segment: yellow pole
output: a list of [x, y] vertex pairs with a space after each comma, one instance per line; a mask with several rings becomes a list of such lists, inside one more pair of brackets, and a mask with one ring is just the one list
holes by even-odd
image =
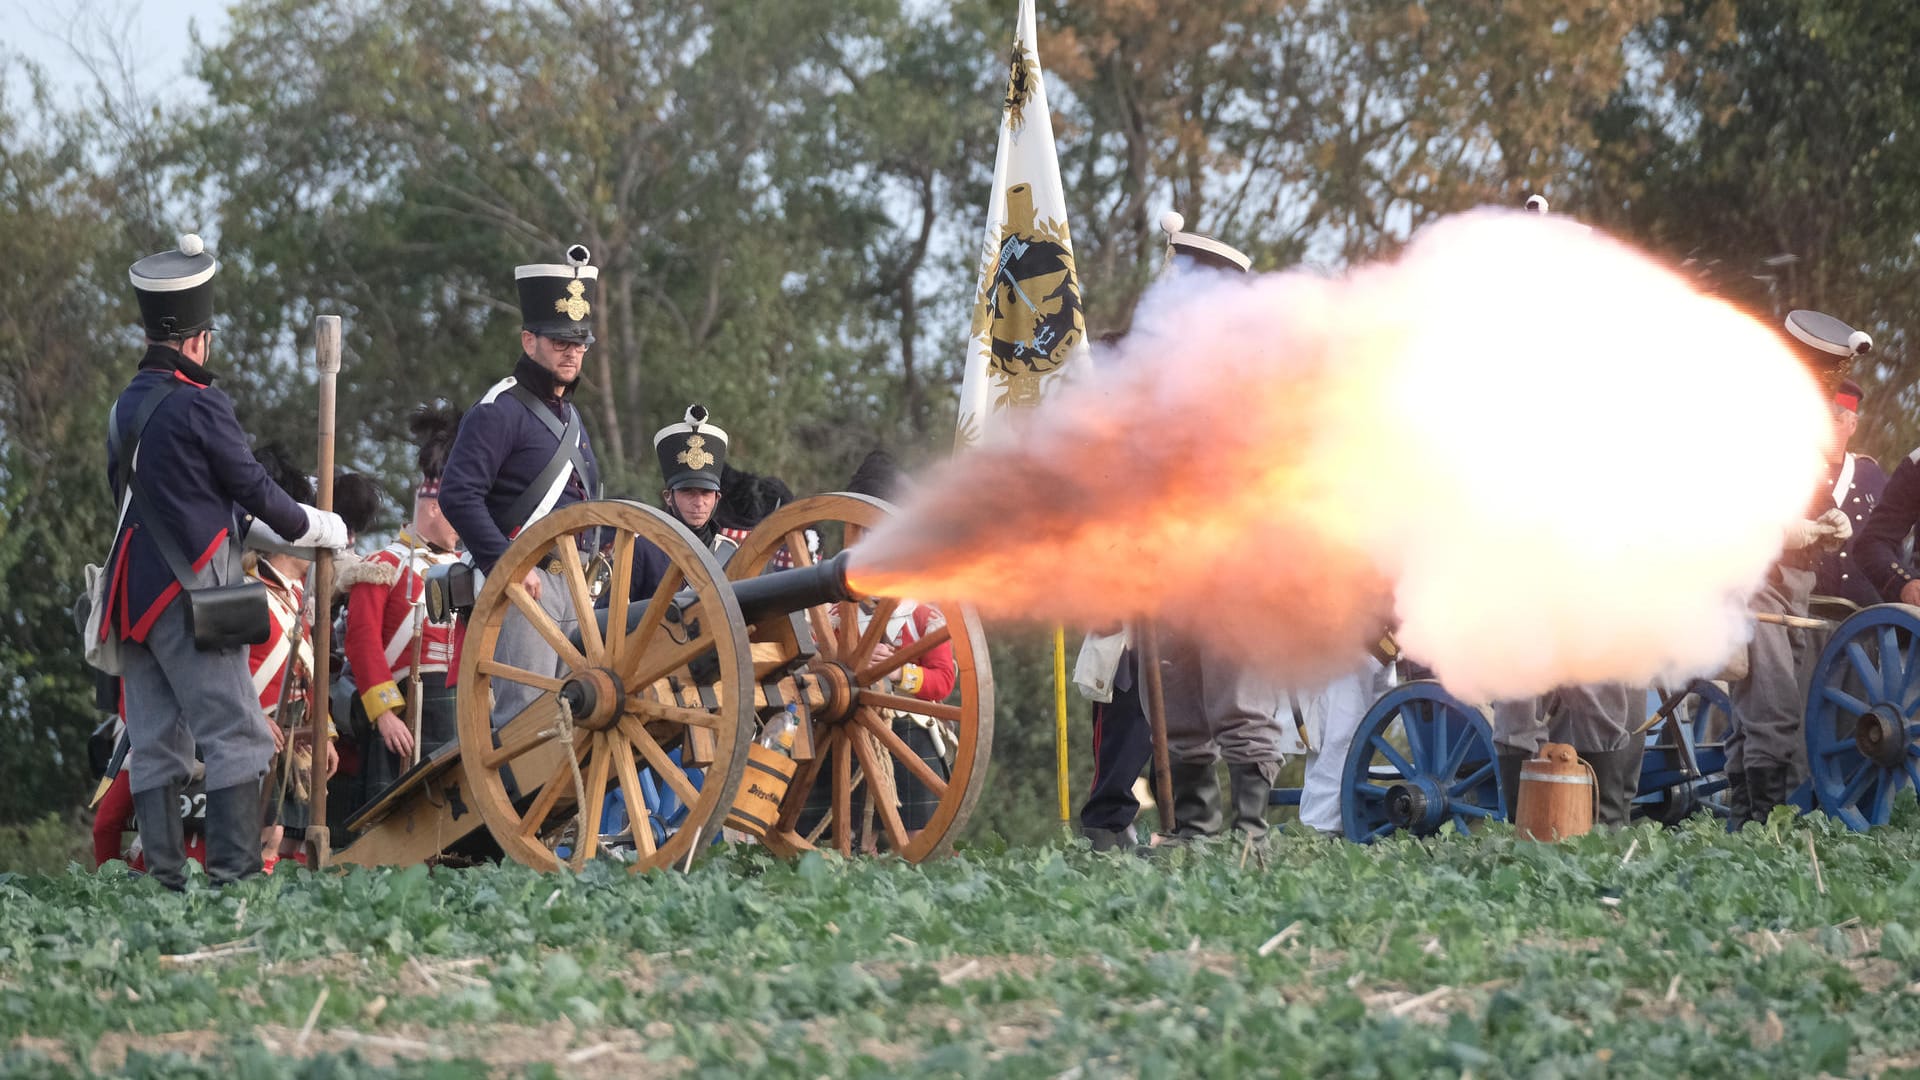
[[1069, 794], [1068, 745], [1068, 712], [1064, 628], [1059, 624], [1054, 629], [1054, 668], [1056, 708], [1057, 780], [1060, 819], [1064, 824], [1071, 821]]

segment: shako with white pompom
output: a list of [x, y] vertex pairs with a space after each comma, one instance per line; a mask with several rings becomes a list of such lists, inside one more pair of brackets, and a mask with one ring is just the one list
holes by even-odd
[[152, 341], [179, 341], [210, 328], [213, 320], [213, 281], [219, 265], [198, 234], [188, 233], [180, 237], [175, 249], [150, 255], [134, 263], [129, 272], [148, 339]]
[[1177, 211], [1169, 210], [1161, 217], [1161, 226], [1167, 237], [1166, 258], [1160, 273], [1165, 277], [1193, 270], [1225, 271], [1232, 273], [1247, 273], [1251, 266], [1251, 258], [1232, 246], [1207, 235], [1186, 231], [1185, 217]]

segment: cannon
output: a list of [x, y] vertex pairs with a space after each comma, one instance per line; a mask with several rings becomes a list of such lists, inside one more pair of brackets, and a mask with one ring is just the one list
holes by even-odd
[[1909, 785], [1920, 789], [1920, 725], [1914, 718], [1920, 707], [1920, 608], [1903, 604], [1879, 604], [1851, 612], [1833, 611], [1828, 618], [1802, 620], [1803, 628], [1832, 630], [1811, 677], [1804, 725], [1810, 779], [1792, 800], [1803, 809], [1820, 809], [1857, 832], [1888, 823], [1896, 795]]
[[[546, 871], [604, 856], [641, 870], [689, 865], [697, 850], [719, 838], [743, 790], [771, 791], [752, 751], [789, 757], [790, 777], [772, 820], [747, 825], [767, 847], [785, 856], [825, 846], [847, 855], [889, 853], [916, 863], [949, 852], [980, 794], [991, 746], [994, 687], [978, 616], [962, 607], [945, 610], [946, 622], [881, 661], [872, 658], [900, 599], [858, 596], [846, 585], [847, 552], [892, 511], [886, 503], [860, 495], [830, 494], [790, 503], [756, 526], [724, 569], [690, 531], [657, 508], [613, 499], [574, 504], [537, 520], [515, 539], [481, 589], [465, 622], [456, 682], [458, 740], [409, 771], [346, 822], [354, 837], [330, 861], [367, 865], [415, 864], [451, 855], [502, 855]], [[929, 702], [892, 690], [890, 676], [943, 643], [951, 644], [959, 672], [947, 701]], [[524, 670], [495, 660], [495, 646], [510, 611], [526, 619], [559, 656], [558, 672]], [[551, 617], [520, 583], [531, 569], [557, 563], [565, 580], [569, 620]], [[906, 720], [942, 725], [951, 758], [929, 763], [894, 730]], [[649, 596], [630, 599], [643, 542], [663, 552], [669, 567]], [[536, 692], [530, 703], [496, 730], [491, 717], [495, 691], [511, 684]], [[932, 803], [917, 828], [903, 822], [898, 776], [911, 775]], [[796, 720], [788, 751], [755, 747], [764, 723], [786, 715]], [[628, 819], [616, 835], [601, 829], [610, 803]], [[794, 568], [768, 571], [782, 551]]]
[[[1886, 603], [1858, 609], [1842, 600], [1815, 597], [1810, 616], [1758, 615], [1759, 619], [1828, 635], [1809, 682], [1804, 724], [1810, 779], [1789, 800], [1804, 812], [1820, 810], [1857, 832], [1887, 824], [1901, 790], [1920, 787], [1920, 607]], [[1493, 754], [1490, 728], [1481, 709], [1458, 701], [1436, 682], [1415, 679], [1383, 695], [1360, 722], [1342, 776], [1343, 825], [1349, 839], [1366, 842], [1404, 829], [1428, 836], [1450, 821], [1464, 832], [1481, 820], [1504, 820], [1513, 793], [1503, 793], [1481, 767]], [[1696, 679], [1670, 692], [1649, 692], [1650, 716], [1640, 730], [1647, 743], [1634, 810], [1636, 817], [1671, 825], [1702, 811], [1726, 818], [1725, 736], [1737, 718], [1727, 689], [1722, 683]], [[1275, 805], [1298, 805], [1298, 788], [1275, 791]]]

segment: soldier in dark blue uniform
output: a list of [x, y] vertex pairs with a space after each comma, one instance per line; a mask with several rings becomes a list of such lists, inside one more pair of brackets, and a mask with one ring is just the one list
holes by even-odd
[[[1763, 821], [1774, 806], [1783, 805], [1805, 775], [1804, 709], [1799, 660], [1809, 646], [1804, 637], [1779, 624], [1756, 623], [1748, 652], [1748, 676], [1730, 685], [1735, 721], [1727, 739], [1728, 800], [1732, 827], [1737, 829], [1746, 821]], [[1781, 555], [1750, 605], [1757, 613], [1806, 616], [1817, 570], [1826, 553], [1841, 551], [1853, 532], [1853, 519], [1836, 502], [1832, 484], [1813, 493], [1805, 518], [1788, 529]], [[1809, 367], [1827, 388], [1839, 385], [1855, 357], [1871, 350], [1871, 338], [1833, 316], [1797, 309], [1786, 316], [1785, 330]]]
[[[121, 643], [133, 798], [151, 876], [171, 889], [183, 888], [185, 853], [179, 802], [199, 752], [205, 766], [208, 875], [218, 884], [261, 871], [262, 782], [274, 754], [274, 743], [261, 714], [248, 663], [249, 628], [218, 637], [210, 631], [212, 608], [200, 611], [201, 592], [242, 582], [238, 544], [255, 522], [298, 546], [340, 548], [350, 541], [341, 518], [297, 502], [281, 490], [254, 457], [229, 400], [208, 372], [216, 263], [197, 236], [187, 235], [174, 250], [144, 258], [130, 268], [148, 343], [136, 374], [112, 408], [108, 442], [108, 474], [123, 509], [112, 551], [101, 634], [117, 634]], [[268, 632], [265, 594], [259, 593], [257, 633]], [[251, 599], [239, 595], [240, 610], [251, 613]]]
[[[1863, 393], [1859, 385], [1850, 379], [1840, 381], [1832, 396], [1836, 444], [1826, 477], [1833, 505], [1848, 515], [1858, 536], [1887, 487], [1888, 477], [1873, 457], [1849, 452], [1847, 447], [1858, 426]], [[1855, 569], [1859, 558], [1846, 547], [1823, 555], [1817, 564], [1814, 595], [1843, 598], [1860, 607], [1879, 602], [1879, 594], [1870, 576]]]
[[1861, 526], [1852, 543], [1852, 559], [1857, 573], [1864, 576], [1872, 586], [1876, 601], [1920, 605], [1920, 573], [1913, 564], [1908, 543], [1920, 521], [1920, 447], [1899, 463], [1866, 521]]
[[[599, 467], [574, 396], [588, 347], [595, 340], [591, 328], [599, 275], [586, 248], [576, 244], [566, 251], [567, 263], [516, 266], [515, 277], [523, 319], [520, 356], [510, 376], [495, 384], [463, 417], [441, 476], [440, 509], [467, 547], [466, 557], [482, 576], [491, 572], [511, 541], [526, 526], [558, 508], [602, 497]], [[558, 655], [517, 609], [505, 614], [493, 657], [502, 663], [544, 674], [559, 674]], [[578, 622], [557, 555], [549, 555], [520, 582], [561, 631], [571, 635]], [[494, 680], [493, 725], [503, 726], [539, 696], [537, 688], [503, 679]], [[648, 597], [665, 571], [666, 557], [645, 542], [636, 544], [633, 592], [637, 598]]]
[[[600, 470], [573, 398], [588, 347], [595, 340], [591, 328], [598, 273], [585, 246], [569, 247], [565, 264], [524, 264], [514, 270], [523, 320], [521, 354], [510, 376], [495, 384], [463, 417], [443, 473], [439, 500], [444, 515], [465, 543], [470, 561], [482, 575], [490, 573], [514, 536], [532, 522], [561, 507], [601, 496]], [[516, 609], [504, 616], [494, 659], [542, 674], [558, 674], [558, 655]], [[579, 616], [573, 609], [556, 555], [527, 573], [521, 584], [565, 634], [575, 631]], [[502, 727], [538, 696], [538, 688], [495, 679], [494, 727]]]

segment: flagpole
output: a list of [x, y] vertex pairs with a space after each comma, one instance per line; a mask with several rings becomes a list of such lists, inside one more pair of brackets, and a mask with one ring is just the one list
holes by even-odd
[[1067, 695], [1064, 626], [1056, 623], [1053, 633], [1053, 649], [1056, 716], [1057, 780], [1060, 819], [1063, 824], [1070, 824], [1068, 722], [1068, 704]]

